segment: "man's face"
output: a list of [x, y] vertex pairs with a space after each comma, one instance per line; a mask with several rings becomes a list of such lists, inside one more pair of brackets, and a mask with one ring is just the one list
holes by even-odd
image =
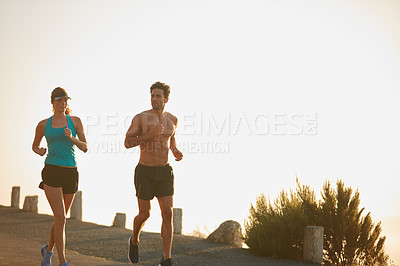
[[153, 109], [157, 109], [158, 110], [164, 107], [164, 106], [168, 99], [165, 99], [164, 94], [162, 89], [153, 89], [151, 93], [151, 102]]

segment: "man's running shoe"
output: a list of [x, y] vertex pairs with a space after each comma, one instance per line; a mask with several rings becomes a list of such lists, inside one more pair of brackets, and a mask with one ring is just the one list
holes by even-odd
[[129, 240], [129, 245], [128, 258], [131, 263], [138, 263], [139, 261], [138, 245], [136, 245], [132, 244], [132, 237], [130, 237]]
[[163, 259], [162, 259], [159, 265], [160, 266], [172, 266], [172, 262], [171, 258], [169, 258], [165, 260]]

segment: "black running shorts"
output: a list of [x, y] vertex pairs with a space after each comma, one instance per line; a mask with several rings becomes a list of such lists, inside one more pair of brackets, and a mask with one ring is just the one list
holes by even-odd
[[42, 181], [39, 186], [39, 187], [43, 189], [43, 184], [52, 187], [61, 187], [63, 191], [63, 194], [74, 194], [78, 189], [79, 174], [76, 167], [74, 168], [67, 168], [54, 165], [46, 164], [42, 171]]
[[145, 166], [141, 164], [138, 164], [135, 169], [134, 181], [136, 192], [136, 196], [143, 200], [150, 200], [154, 198], [155, 195], [158, 198], [166, 196], [172, 196], [174, 193], [174, 180], [173, 169], [169, 164], [161, 166]]

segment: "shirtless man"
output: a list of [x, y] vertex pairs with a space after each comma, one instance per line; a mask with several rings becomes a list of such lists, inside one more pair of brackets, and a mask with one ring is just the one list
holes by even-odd
[[135, 169], [135, 175], [134, 180], [139, 211], [138, 215], [134, 219], [133, 232], [133, 236], [129, 238], [129, 250], [128, 254], [129, 260], [133, 263], [137, 263], [139, 259], [138, 249], [140, 232], [145, 222], [150, 217], [150, 201], [156, 196], [158, 200], [162, 216], [162, 221], [161, 234], [163, 242], [163, 257], [159, 266], [172, 265], [171, 258], [171, 250], [173, 235], [173, 207], [174, 179], [172, 167], [168, 163], [168, 154], [171, 149], [176, 161], [182, 160], [183, 154], [176, 148], [175, 131], [178, 122], [176, 117], [169, 113], [164, 111], [165, 104], [169, 101], [170, 86], [160, 82], [156, 82], [150, 87], [152, 109], [140, 113], [133, 118], [130, 127], [126, 133], [125, 146], [128, 149], [140, 145], [140, 157], [139, 162]]

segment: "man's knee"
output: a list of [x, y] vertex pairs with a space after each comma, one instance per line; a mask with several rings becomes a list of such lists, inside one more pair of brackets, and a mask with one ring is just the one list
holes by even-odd
[[163, 221], [172, 221], [173, 213], [173, 209], [172, 207], [170, 208], [164, 208], [162, 211], [162, 215]]
[[150, 216], [150, 211], [140, 211], [138, 215], [141, 220], [147, 220]]

